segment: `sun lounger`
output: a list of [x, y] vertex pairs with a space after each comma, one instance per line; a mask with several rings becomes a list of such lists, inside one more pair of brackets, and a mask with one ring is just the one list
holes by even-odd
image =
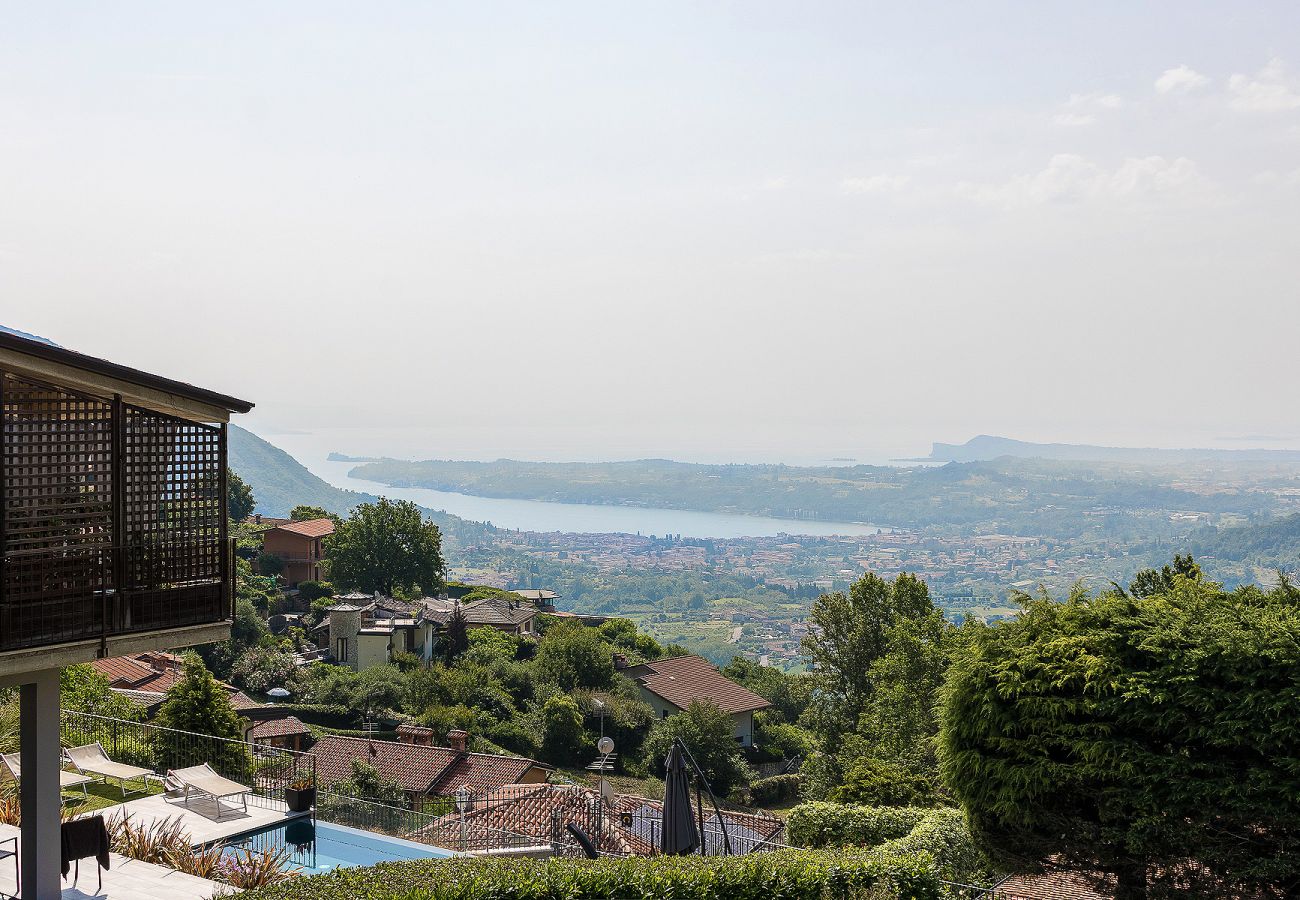
[[203, 765], [168, 771], [166, 779], [169, 789], [174, 785], [178, 790], [183, 790], [185, 803], [188, 808], [191, 794], [205, 795], [212, 798], [216, 807], [217, 819], [221, 818], [221, 800], [237, 796], [242, 800], [244, 814], [247, 814], [247, 798], [252, 789], [216, 773], [208, 763]]
[[[0, 754], [0, 780], [7, 780], [11, 779], [16, 783], [21, 779], [21, 756], [18, 752], [10, 754]], [[68, 790], [81, 787], [84, 797], [88, 797], [85, 785], [92, 782], [92, 778], [80, 774], [60, 770], [60, 784], [61, 790]]]
[[118, 780], [124, 799], [128, 793], [126, 786], [128, 781], [139, 781], [143, 787], [130, 793], [142, 793], [148, 790], [146, 776], [154, 774], [150, 769], [114, 762], [107, 754], [99, 742], [85, 746], [69, 748], [64, 751], [65, 756], [82, 775], [97, 776], [106, 783], [110, 778]]

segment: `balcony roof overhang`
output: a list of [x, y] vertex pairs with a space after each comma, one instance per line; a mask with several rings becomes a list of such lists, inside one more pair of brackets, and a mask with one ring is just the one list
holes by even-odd
[[200, 421], [226, 422], [232, 413], [247, 413], [253, 408], [253, 403], [185, 383], [52, 345], [0, 331], [0, 368], [107, 398], [119, 393], [125, 400], [141, 407]]

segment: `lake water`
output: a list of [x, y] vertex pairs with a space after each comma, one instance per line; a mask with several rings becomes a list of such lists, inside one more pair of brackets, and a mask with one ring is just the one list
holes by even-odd
[[764, 537], [782, 534], [824, 536], [876, 534], [888, 528], [866, 523], [840, 523], [682, 510], [562, 503], [485, 497], [421, 488], [394, 487], [351, 477], [348, 473], [357, 463], [328, 461], [329, 448], [322, 448], [312, 435], [269, 435], [268, 440], [290, 453], [312, 472], [336, 487], [415, 502], [424, 507], [443, 511], [472, 521], [489, 522], [499, 527], [537, 532], [618, 533], [653, 535], [677, 534], [692, 538]]

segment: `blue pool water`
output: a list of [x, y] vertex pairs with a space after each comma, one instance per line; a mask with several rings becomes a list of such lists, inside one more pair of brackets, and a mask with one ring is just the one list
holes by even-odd
[[306, 819], [299, 819], [232, 840], [232, 847], [248, 847], [255, 850], [284, 847], [290, 851], [289, 866], [300, 868], [304, 875], [325, 873], [341, 867], [366, 866], [387, 861], [445, 858], [453, 855], [452, 851], [338, 825]]

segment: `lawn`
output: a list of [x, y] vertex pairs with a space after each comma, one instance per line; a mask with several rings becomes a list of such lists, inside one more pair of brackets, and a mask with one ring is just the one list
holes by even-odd
[[[121, 790], [116, 782], [109, 783], [95, 782], [86, 785], [86, 796], [77, 788], [63, 791], [62, 795], [66, 804], [78, 812], [92, 812], [113, 807], [124, 802]], [[133, 791], [124, 800], [131, 800], [162, 793], [162, 787], [159, 782], [152, 780], [146, 783], [146, 790], [139, 791], [137, 782], [132, 782], [128, 789]]]

